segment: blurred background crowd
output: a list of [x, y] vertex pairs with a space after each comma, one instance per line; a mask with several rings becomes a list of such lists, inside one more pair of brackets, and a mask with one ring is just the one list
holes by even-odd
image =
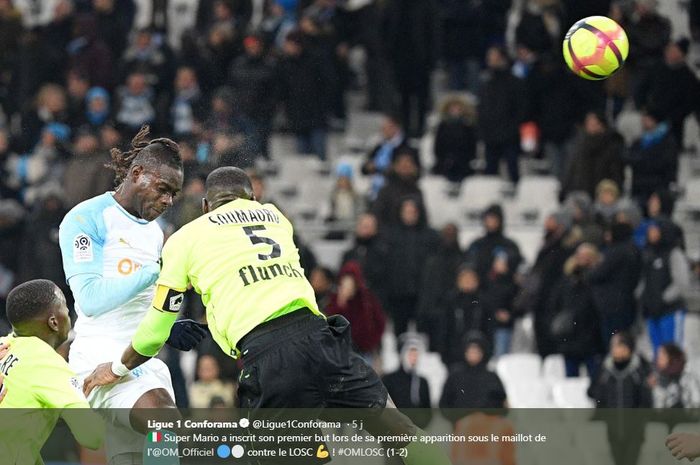
[[[176, 205], [159, 220], [168, 235], [198, 215], [206, 174], [216, 166], [236, 165], [250, 170], [259, 200], [277, 203], [295, 222], [302, 262], [326, 314], [342, 313], [351, 321], [356, 348], [380, 371], [398, 407], [572, 406], [629, 407], [700, 407], [700, 318], [700, 164], [698, 160], [700, 1], [597, 0], [0, 0], [0, 298], [19, 282], [38, 277], [55, 280], [68, 296], [57, 240], [59, 222], [72, 205], [113, 188], [113, 174], [104, 167], [111, 147], [125, 147], [143, 123], [180, 144], [186, 184]], [[629, 60], [620, 72], [604, 82], [587, 82], [566, 71], [560, 50], [563, 34], [577, 19], [594, 14], [609, 15], [625, 27], [631, 43]], [[175, 380], [178, 406], [232, 406], [238, 366], [208, 341], [195, 353], [164, 352]], [[184, 310], [188, 317], [204, 318], [200, 301], [191, 295]]]

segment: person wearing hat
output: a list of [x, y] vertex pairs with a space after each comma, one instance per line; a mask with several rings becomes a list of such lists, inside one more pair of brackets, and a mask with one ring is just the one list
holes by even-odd
[[400, 354], [401, 366], [395, 371], [382, 376], [382, 381], [398, 409], [411, 409], [405, 412], [419, 427], [424, 428], [430, 421], [432, 417], [430, 397], [430, 391], [427, 379], [417, 374], [417, 368], [420, 358], [426, 351], [426, 347], [422, 338], [417, 333], [404, 333], [399, 339], [401, 349]]
[[647, 75], [645, 80], [641, 82], [640, 92], [641, 100], [638, 105], [657, 108], [661, 113], [666, 115], [671, 127], [671, 131], [677, 144], [682, 148], [684, 139], [684, 121], [698, 106], [700, 95], [700, 82], [687, 63], [687, 57], [690, 44], [689, 40], [685, 37], [668, 44], [664, 50], [664, 59], [655, 70]]
[[353, 184], [353, 171], [352, 166], [346, 163], [340, 163], [336, 169], [336, 184], [330, 198], [330, 211], [327, 217], [328, 221], [336, 221], [352, 225], [362, 211], [364, 206], [361, 196], [355, 190]]
[[485, 282], [497, 250], [507, 255], [509, 273], [514, 274], [521, 262], [522, 258], [518, 245], [513, 241], [505, 236], [503, 232], [504, 226], [504, 215], [502, 207], [498, 203], [488, 207], [482, 214], [482, 222], [484, 229], [484, 235], [471, 243], [466, 252], [465, 257], [465, 261], [475, 267], [481, 281]]

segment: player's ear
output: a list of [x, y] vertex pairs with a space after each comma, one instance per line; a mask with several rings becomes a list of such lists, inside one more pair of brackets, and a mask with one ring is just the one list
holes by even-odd
[[129, 175], [132, 177], [132, 180], [136, 180], [143, 172], [143, 166], [139, 165], [136, 165], [131, 167]]
[[59, 330], [59, 323], [55, 313], [52, 313], [49, 317], [47, 321], [47, 324], [52, 331], [54, 332], [58, 332]]
[[202, 210], [204, 214], [208, 213], [210, 211], [209, 208], [209, 204], [206, 198], [202, 198]]

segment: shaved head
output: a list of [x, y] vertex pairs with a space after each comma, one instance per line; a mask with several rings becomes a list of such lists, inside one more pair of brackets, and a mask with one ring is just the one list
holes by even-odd
[[17, 336], [36, 336], [55, 348], [67, 340], [71, 325], [69, 314], [64, 295], [54, 283], [48, 280], [40, 279], [26, 282], [16, 287], [9, 293], [6, 303], [6, 310], [7, 318]]
[[255, 200], [252, 184], [250, 179], [246, 172], [241, 169], [234, 167], [227, 166], [218, 168], [210, 173], [206, 180], [206, 200], [209, 206], [209, 210], [213, 210], [224, 204], [237, 199]]

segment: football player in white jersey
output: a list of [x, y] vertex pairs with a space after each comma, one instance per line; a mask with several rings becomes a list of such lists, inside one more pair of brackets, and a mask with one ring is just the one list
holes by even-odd
[[[60, 226], [59, 237], [65, 274], [75, 299], [75, 308], [78, 316], [75, 326], [75, 338], [69, 351], [69, 364], [82, 380], [100, 363], [110, 359], [120, 359], [123, 347], [129, 343], [139, 323], [150, 308], [156, 280], [160, 270], [159, 260], [163, 242], [163, 232], [155, 221], [173, 202], [183, 183], [183, 168], [177, 143], [165, 138], [147, 140], [149, 129], [145, 125], [133, 139], [131, 151], [111, 150], [112, 162], [109, 166], [116, 172], [116, 189], [80, 203], [67, 213]], [[148, 432], [144, 409], [161, 408], [178, 418], [169, 370], [161, 360], [152, 359], [137, 370], [133, 370], [121, 383], [96, 390], [87, 398], [93, 408], [110, 410], [114, 424], [118, 425], [107, 439], [107, 452], [111, 464], [140, 464], [142, 459], [143, 440], [133, 440], [134, 430], [144, 434]], [[171, 333], [170, 345], [181, 350], [191, 350], [206, 334], [206, 330], [190, 320], [180, 320]]]

